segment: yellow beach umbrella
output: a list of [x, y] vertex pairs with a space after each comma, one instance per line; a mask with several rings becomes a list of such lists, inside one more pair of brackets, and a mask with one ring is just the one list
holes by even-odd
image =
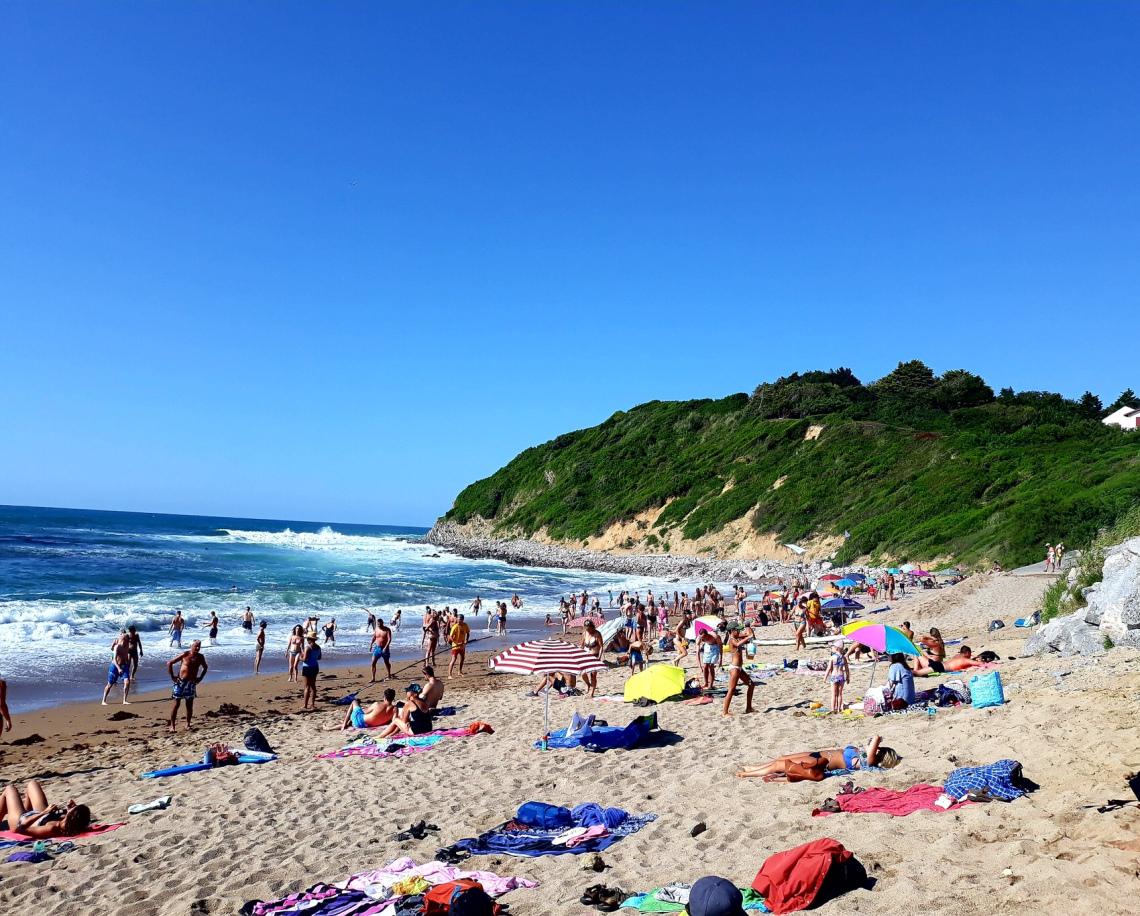
[[685, 681], [685, 673], [683, 669], [672, 665], [658, 664], [630, 677], [626, 682], [624, 692], [624, 701], [629, 702], [642, 698], [647, 698], [655, 703], [683, 693]]

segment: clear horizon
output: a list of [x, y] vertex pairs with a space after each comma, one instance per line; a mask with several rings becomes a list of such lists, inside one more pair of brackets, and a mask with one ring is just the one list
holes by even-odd
[[1107, 403], [1138, 382], [1115, 330], [1131, 328], [1140, 281], [1140, 187], [1134, 177], [1140, 145], [1140, 11], [1133, 3], [877, 4], [871, 6], [644, 3], [325, 5], [260, 0], [223, 5], [10, 3], [0, 6], [0, 72], [8, 89], [0, 129], [0, 291], [6, 322], [0, 373], [0, 502], [276, 520], [290, 515], [360, 524], [431, 524], [466, 484], [489, 475], [522, 450], [646, 401], [724, 396], [798, 370], [849, 366], [866, 382], [908, 359], [980, 373], [992, 386], [1097, 394]]

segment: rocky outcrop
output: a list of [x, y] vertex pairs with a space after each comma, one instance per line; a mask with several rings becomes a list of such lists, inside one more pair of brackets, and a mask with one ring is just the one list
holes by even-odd
[[502, 539], [462, 530], [452, 522], [439, 521], [425, 538], [429, 543], [465, 557], [497, 559], [519, 566], [583, 569], [619, 574], [652, 576], [670, 579], [692, 579], [708, 581], [758, 581], [796, 575], [816, 575], [824, 567], [819, 563], [801, 570], [770, 561], [721, 560], [669, 554], [655, 555], [614, 554], [598, 551], [571, 548], [524, 539]]
[[[1059, 652], [1063, 655], [1089, 655], [1103, 653], [1108, 645], [1140, 647], [1140, 538], [1134, 538], [1105, 550], [1102, 581], [1084, 591], [1087, 606], [1072, 614], [1057, 618], [1044, 625], [1025, 643], [1026, 654], [1040, 654], [1050, 651]], [[1070, 572], [1070, 582], [1075, 583], [1076, 569]]]

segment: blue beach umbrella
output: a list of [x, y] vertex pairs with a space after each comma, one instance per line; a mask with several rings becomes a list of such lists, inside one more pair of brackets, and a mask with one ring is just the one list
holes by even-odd
[[846, 578], [856, 580], [862, 581], [867, 579], [867, 576], [862, 573], [852, 572], [846, 574]]
[[836, 597], [823, 602], [821, 608], [827, 610], [834, 610], [838, 609], [847, 610], [860, 610], [864, 609], [864, 605], [859, 602], [849, 598], [841, 597]]
[[837, 587], [844, 588], [850, 587], [853, 588], [861, 586], [859, 582], [850, 578], [845, 578], [834, 583]]

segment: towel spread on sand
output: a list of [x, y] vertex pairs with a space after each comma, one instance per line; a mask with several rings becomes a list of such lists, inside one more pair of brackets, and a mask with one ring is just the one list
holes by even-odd
[[[504, 854], [525, 857], [601, 852], [625, 837], [637, 832], [657, 818], [656, 814], [631, 815], [618, 822], [616, 817], [607, 817], [606, 824], [613, 824], [605, 835], [594, 837], [573, 846], [558, 845], [555, 840], [566, 832], [566, 827], [541, 829], [524, 826], [513, 819], [476, 837], [459, 840], [453, 846], [472, 855]], [[585, 826], [579, 812], [598, 810], [613, 812], [618, 809], [603, 809], [593, 804], [579, 806], [574, 809], [576, 825]]]
[[[58, 838], [62, 840], [75, 840], [95, 837], [124, 826], [124, 822], [115, 824], [91, 824], [87, 830], [81, 833]], [[21, 842], [31, 839], [25, 835], [9, 830], [1, 830], [0, 835], [0, 840]]]
[[468, 879], [478, 881], [490, 897], [498, 897], [514, 889], [538, 887], [537, 883], [523, 878], [505, 877], [487, 871], [466, 871], [435, 861], [418, 866], [409, 858], [398, 858], [384, 868], [354, 875], [336, 884], [317, 883], [305, 891], [271, 901], [249, 901], [239, 911], [246, 916], [283, 916], [294, 913], [310, 916], [384, 916], [397, 912], [399, 903], [409, 895], [396, 893], [397, 886], [414, 887], [433, 886], [455, 880]]
[[[661, 889], [645, 894], [639, 894], [629, 898], [621, 904], [621, 908], [629, 908], [648, 913], [685, 912], [685, 904], [666, 901], [657, 896]], [[769, 912], [761, 896], [750, 888], [740, 888], [743, 898], [743, 907], [746, 911]]]
[[[968, 803], [957, 803], [946, 809], [936, 806], [935, 801], [944, 793], [941, 787], [920, 783], [902, 792], [883, 788], [871, 788], [855, 793], [841, 794], [834, 799], [844, 813], [880, 813], [892, 816], [905, 816], [924, 810], [939, 812], [958, 809]], [[825, 816], [831, 813], [820, 809], [815, 809], [812, 816]]]
[[[493, 728], [486, 723], [477, 721], [464, 727], [431, 731], [419, 736], [392, 736], [382, 744], [362, 744], [354, 743], [336, 750], [316, 755], [316, 759], [338, 759], [357, 756], [374, 758], [399, 757], [428, 750], [446, 738], [466, 738], [482, 733], [493, 734]], [[391, 751], [384, 750], [394, 744], [400, 747]]]

